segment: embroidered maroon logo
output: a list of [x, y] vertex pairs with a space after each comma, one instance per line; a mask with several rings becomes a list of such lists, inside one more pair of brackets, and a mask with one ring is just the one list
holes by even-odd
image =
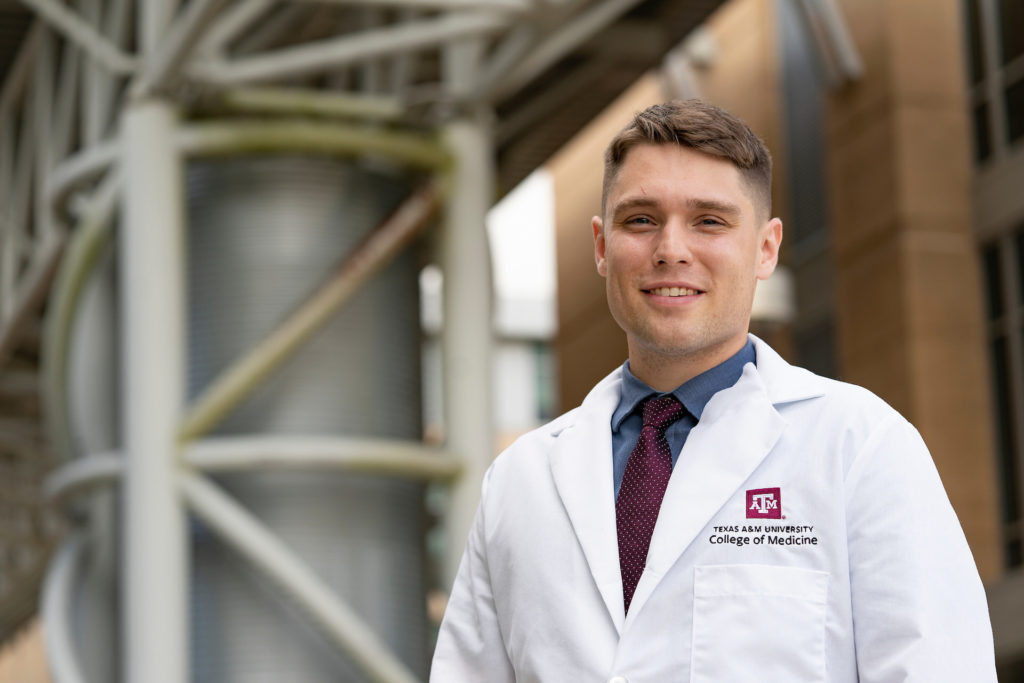
[[763, 488], [763, 489], [746, 490], [746, 518], [765, 519], [782, 519], [781, 498], [781, 488]]

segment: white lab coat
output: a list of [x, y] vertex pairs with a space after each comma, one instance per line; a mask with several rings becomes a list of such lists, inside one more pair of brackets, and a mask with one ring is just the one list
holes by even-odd
[[[610, 417], [619, 399], [620, 370], [601, 380], [579, 407], [519, 439], [493, 463], [484, 480], [483, 495], [441, 627], [430, 676], [433, 683], [567, 682], [694, 683], [942, 682], [979, 683], [996, 681], [991, 630], [983, 588], [961, 529], [922, 439], [907, 421], [870, 392], [792, 367], [755, 337], [757, 365], [748, 364], [736, 385], [713, 396], [686, 442], [668, 484], [642, 575], [628, 614], [624, 614], [613, 495]], [[759, 489], [778, 489], [767, 501], [748, 503]]]

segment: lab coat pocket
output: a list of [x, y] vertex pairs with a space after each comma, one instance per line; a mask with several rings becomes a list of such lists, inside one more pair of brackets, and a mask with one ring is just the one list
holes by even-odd
[[804, 568], [761, 565], [719, 565], [695, 567], [691, 683], [742, 681], [821, 683], [825, 682], [825, 625], [828, 573]]

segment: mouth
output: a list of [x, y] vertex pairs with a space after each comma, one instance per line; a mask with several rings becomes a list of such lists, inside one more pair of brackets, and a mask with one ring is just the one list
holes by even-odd
[[658, 296], [671, 297], [678, 297], [693, 296], [704, 293], [700, 290], [683, 287], [658, 287], [654, 288], [642, 290], [646, 293]]

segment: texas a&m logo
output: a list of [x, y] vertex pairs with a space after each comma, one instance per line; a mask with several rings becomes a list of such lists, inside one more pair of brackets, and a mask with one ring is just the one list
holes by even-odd
[[781, 488], [763, 488], [763, 489], [746, 490], [746, 518], [765, 519], [782, 519], [781, 498]]

